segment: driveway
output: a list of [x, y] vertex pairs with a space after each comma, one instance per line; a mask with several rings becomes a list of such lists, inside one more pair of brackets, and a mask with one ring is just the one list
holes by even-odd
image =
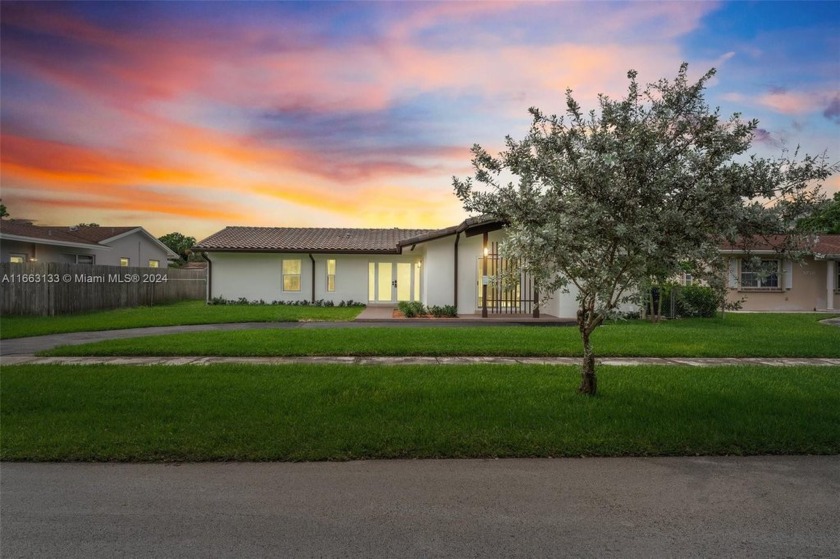
[[837, 557], [840, 553], [840, 457], [792, 457], [632, 458], [382, 461], [336, 463], [89, 464], [2, 464], [2, 545], [0, 553], [5, 559], [21, 557], [690, 557]]

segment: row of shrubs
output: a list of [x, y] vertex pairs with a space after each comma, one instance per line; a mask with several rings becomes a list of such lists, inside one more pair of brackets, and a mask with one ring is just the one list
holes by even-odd
[[676, 317], [693, 317], [714, 318], [724, 302], [719, 294], [712, 287], [696, 285], [682, 286], [665, 286], [655, 288], [654, 300], [648, 303], [649, 314], [656, 314], [658, 305], [656, 304], [659, 297], [663, 297], [661, 308], [663, 313], [671, 314], [671, 300], [674, 299], [674, 308]]
[[243, 297], [236, 299], [226, 299], [223, 297], [214, 297], [207, 303], [211, 305], [275, 305], [298, 306], [327, 307], [366, 307], [364, 303], [352, 300], [341, 300], [337, 305], [334, 301], [321, 299], [313, 302], [308, 300], [282, 301], [277, 300], [268, 302], [262, 299], [258, 300], [249, 300]]
[[421, 302], [417, 301], [410, 302], [408, 301], [402, 301], [398, 303], [398, 308], [406, 318], [411, 318], [430, 315], [436, 318], [455, 318], [458, 316], [456, 307], [452, 305], [436, 306], [436, 305], [425, 307]]

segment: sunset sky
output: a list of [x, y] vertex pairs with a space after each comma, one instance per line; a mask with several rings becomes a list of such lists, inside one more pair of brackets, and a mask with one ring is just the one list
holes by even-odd
[[[753, 151], [768, 157], [799, 144], [810, 154], [826, 152], [832, 161], [840, 161], [840, 2], [586, 2], [464, 2], [210, 3], [142, 2], [26, 3], [2, 2], [1, 196], [12, 217], [32, 218], [44, 226], [96, 222], [105, 225], [142, 225], [157, 236], [176, 230], [200, 239], [228, 225], [371, 227], [445, 227], [466, 217], [452, 191], [451, 177], [469, 175], [471, 144], [500, 149], [506, 133], [521, 139], [527, 130], [529, 105], [550, 113], [563, 111], [563, 92], [570, 86], [585, 109], [593, 108], [599, 91], [618, 97], [625, 91], [627, 69], [637, 69], [642, 83], [675, 75], [683, 60], [696, 78], [712, 66], [719, 70], [706, 96], [726, 116], [737, 111], [761, 121]], [[828, 192], [840, 190], [840, 176], [830, 178]]]

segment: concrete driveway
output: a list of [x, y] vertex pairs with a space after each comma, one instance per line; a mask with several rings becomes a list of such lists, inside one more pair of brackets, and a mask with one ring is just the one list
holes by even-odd
[[840, 557], [840, 456], [823, 457], [650, 458], [381, 461], [337, 463], [237, 463], [165, 465], [4, 463], [0, 468], [2, 499], [2, 557], [399, 557]]

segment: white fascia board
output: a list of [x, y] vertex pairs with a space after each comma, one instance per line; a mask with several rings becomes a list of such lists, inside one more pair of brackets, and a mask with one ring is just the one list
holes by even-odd
[[53, 246], [69, 247], [76, 248], [82, 248], [94, 250], [111, 250], [111, 247], [98, 245], [93, 243], [88, 244], [88, 243], [64, 241], [56, 241], [40, 238], [22, 236], [3, 233], [0, 233], [0, 239], [12, 241], [16, 241]]

